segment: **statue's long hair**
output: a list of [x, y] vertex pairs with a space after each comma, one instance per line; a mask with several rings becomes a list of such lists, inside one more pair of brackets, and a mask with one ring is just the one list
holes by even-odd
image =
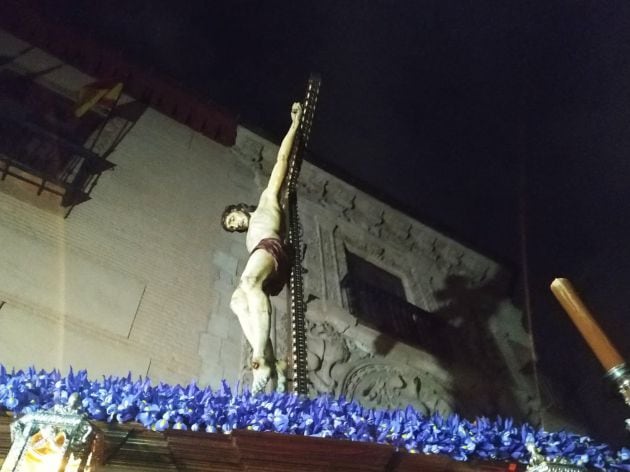
[[232, 213], [236, 211], [241, 212], [247, 215], [249, 222], [249, 218], [252, 212], [256, 210], [256, 206], [251, 205], [244, 203], [239, 203], [227, 206], [222, 214], [221, 219], [221, 224], [223, 228], [227, 231], [234, 232], [244, 232], [248, 230], [246, 228], [238, 229], [233, 230], [226, 227], [226, 218]]

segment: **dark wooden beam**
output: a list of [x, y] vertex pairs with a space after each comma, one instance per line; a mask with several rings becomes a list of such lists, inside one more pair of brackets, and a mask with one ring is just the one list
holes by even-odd
[[[103, 466], [101, 470], [132, 471], [246, 471], [267, 472], [322, 471], [409, 472], [413, 471], [434, 472], [515, 472], [524, 470], [524, 466], [500, 461], [492, 462], [459, 462], [442, 455], [412, 454], [387, 445], [328, 438], [320, 438], [265, 432], [238, 430], [228, 434], [168, 430], [164, 432], [149, 431], [137, 423], [120, 424], [116, 423], [92, 422], [100, 431]], [[10, 447], [9, 425], [14, 418], [0, 414], [0, 458], [4, 458]]]

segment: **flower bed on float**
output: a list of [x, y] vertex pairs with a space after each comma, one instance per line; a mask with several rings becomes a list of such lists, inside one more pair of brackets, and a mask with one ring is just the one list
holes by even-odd
[[615, 452], [608, 445], [597, 442], [588, 437], [565, 432], [548, 432], [526, 423], [517, 425], [511, 418], [477, 418], [472, 421], [461, 418], [456, 414], [445, 417], [438, 414], [424, 415], [411, 407], [389, 411], [366, 408], [353, 401], [325, 396], [313, 398], [284, 393], [251, 395], [247, 390], [234, 395], [225, 380], [219, 389], [197, 386], [194, 382], [186, 386], [151, 383], [149, 379], [132, 380], [130, 373], [127, 377], [105, 377], [99, 381], [88, 379], [87, 371], [71, 372], [65, 377], [58, 371], [37, 371], [33, 368], [9, 372], [0, 364], [0, 410], [22, 414], [66, 403], [69, 396], [76, 392], [81, 398], [83, 410], [91, 420], [125, 422], [136, 421], [153, 430], [162, 431], [168, 428], [196, 431], [229, 433], [236, 429], [244, 429], [389, 444], [409, 451], [430, 454], [444, 454], [461, 461], [473, 458], [528, 462], [530, 455], [526, 447], [531, 442], [544, 457], [564, 457], [573, 463], [603, 470], [630, 471], [630, 449], [624, 447]]

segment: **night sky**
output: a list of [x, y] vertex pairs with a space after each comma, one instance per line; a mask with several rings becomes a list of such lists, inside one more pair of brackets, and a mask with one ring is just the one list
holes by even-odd
[[554, 276], [570, 277], [626, 359], [630, 357], [630, 330], [627, 309], [630, 291], [630, 3], [623, 1], [350, 1], [130, 1], [89, 2], [46, 0], [41, 4], [55, 17], [118, 49], [129, 58], [238, 113], [243, 124], [278, 142], [288, 126], [290, 102], [301, 98], [309, 72], [320, 72], [323, 82], [309, 160], [413, 216], [507, 265], [514, 272], [517, 303], [521, 271], [519, 201], [524, 204], [524, 224], [530, 273], [534, 332], [541, 370], [564, 396], [556, 405], [576, 414], [597, 437], [618, 443], [626, 442], [622, 416], [629, 411], [602, 386], [602, 370], [547, 289]]

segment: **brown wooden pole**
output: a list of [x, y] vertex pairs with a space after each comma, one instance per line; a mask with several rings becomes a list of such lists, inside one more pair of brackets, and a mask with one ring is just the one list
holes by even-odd
[[607, 372], [614, 367], [623, 364], [624, 360], [597, 323], [588, 309], [584, 304], [575, 290], [570, 281], [564, 278], [556, 278], [551, 284], [550, 288], [581, 334]]

